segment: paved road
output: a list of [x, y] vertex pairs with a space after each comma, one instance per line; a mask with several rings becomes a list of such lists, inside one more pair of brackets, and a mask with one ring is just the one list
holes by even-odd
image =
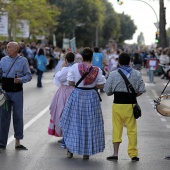
[[[28, 147], [29, 151], [17, 151], [14, 149], [13, 128], [10, 128], [9, 143], [6, 150], [3, 150], [0, 156], [0, 170], [73, 170], [144, 170], [170, 170], [170, 161], [164, 159], [164, 155], [170, 154], [170, 118], [161, 116], [153, 109], [153, 99], [159, 96], [165, 85], [168, 80], [161, 80], [160, 77], [156, 77], [155, 80], [156, 84], [152, 84], [146, 83], [147, 92], [138, 99], [138, 101], [142, 109], [142, 116], [138, 121], [138, 143], [140, 161], [133, 164], [127, 154], [127, 143], [126, 128], [124, 128], [123, 137], [123, 143], [120, 145], [119, 162], [106, 161], [106, 157], [112, 154], [113, 150], [111, 141], [112, 135], [111, 110], [113, 96], [109, 97], [105, 94], [101, 94], [102, 100], [102, 107], [105, 125], [105, 142], [106, 146], [104, 152], [90, 157], [89, 161], [83, 161], [82, 156], [76, 155], [71, 159], [66, 158], [66, 150], [63, 150], [57, 142], [60, 138], [51, 137], [47, 133], [48, 126], [50, 117], [48, 107], [57, 88], [52, 83], [53, 72], [46, 72], [43, 77], [43, 89], [36, 89], [36, 75], [30, 83], [25, 84], [25, 94], [24, 92], [25, 99], [24, 106], [25, 136], [22, 143]], [[148, 79], [146, 74], [146, 70], [142, 70], [143, 79], [147, 83]], [[168, 87], [166, 92], [170, 94], [170, 88]]]

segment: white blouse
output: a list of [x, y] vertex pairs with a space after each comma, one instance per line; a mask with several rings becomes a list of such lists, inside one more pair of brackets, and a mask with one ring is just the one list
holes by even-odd
[[68, 85], [67, 76], [68, 70], [72, 67], [63, 67], [61, 70], [56, 73], [54, 78], [53, 82], [56, 86], [67, 85]]
[[[71, 67], [70, 68], [67, 75], [67, 80], [70, 81], [75, 82], [75, 84], [77, 83], [82, 76], [80, 74], [78, 68], [78, 63], [75, 64]], [[99, 67], [99, 71], [97, 76], [95, 80], [92, 84], [88, 85], [84, 85], [83, 80], [82, 81], [78, 86], [79, 87], [90, 87], [88, 88], [94, 87], [97, 83], [98, 85], [105, 84], [106, 80], [104, 76], [102, 75], [102, 71]]]

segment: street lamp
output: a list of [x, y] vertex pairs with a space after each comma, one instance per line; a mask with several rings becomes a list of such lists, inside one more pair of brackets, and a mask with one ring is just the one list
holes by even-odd
[[[132, 0], [135, 1], [139, 1], [144, 3], [148, 5], [153, 11], [156, 17], [157, 23], [156, 22], [155, 27], [159, 22], [157, 15], [153, 7], [148, 3], [142, 0]], [[119, 5], [121, 1], [123, 5], [124, 2], [122, 1], [117, 0], [118, 3], [119, 1]], [[158, 29], [158, 28], [157, 27], [157, 29]]]
[[[158, 30], [159, 30], [159, 20], [158, 20], [158, 17], [153, 7], [148, 3], [142, 0], [134, 0], [134, 1], [139, 1], [144, 3], [147, 4], [153, 11], [156, 17], [157, 22], [153, 24], [156, 26], [157, 29], [156, 36], [158, 37]], [[156, 43], [159, 43], [155, 40]], [[118, 1], [118, 0], [117, 0]], [[122, 1], [123, 2], [123, 1]], [[123, 4], [123, 3], [122, 3]]]
[[[159, 23], [158, 17], [154, 9], [151, 5], [146, 2], [142, 0], [134, 0], [136, 1], [140, 1], [148, 5], [149, 7], [150, 5], [150, 7], [153, 11], [156, 17], [157, 23]], [[158, 28], [157, 27], [157, 29], [158, 29]]]
[[157, 30], [156, 32], [155, 43], [158, 43], [158, 39], [159, 29], [159, 22], [158, 17], [154, 9], [151, 5], [146, 2], [142, 0], [135, 0], [138, 1], [142, 2], [148, 5], [153, 11], [156, 17], [157, 22], [153, 24], [156, 26]]

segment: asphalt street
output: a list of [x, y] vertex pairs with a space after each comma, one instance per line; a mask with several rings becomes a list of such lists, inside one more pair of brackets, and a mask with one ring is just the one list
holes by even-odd
[[[31, 82], [24, 85], [24, 140], [20, 142], [28, 147], [28, 151], [18, 151], [14, 149], [13, 127], [11, 123], [8, 144], [7, 148], [0, 153], [0, 170], [74, 170], [146, 170], [170, 170], [170, 160], [164, 160], [165, 155], [170, 155], [170, 118], [162, 116], [155, 111], [153, 100], [160, 95], [168, 80], [162, 80], [159, 76], [155, 76], [155, 84], [147, 83], [148, 79], [145, 68], [142, 71], [142, 75], [146, 85], [147, 92], [138, 98], [138, 102], [142, 109], [142, 116], [138, 121], [138, 145], [140, 161], [138, 162], [132, 162], [127, 153], [127, 143], [128, 141], [126, 133], [126, 127], [124, 127], [122, 142], [120, 146], [119, 158], [118, 162], [108, 161], [105, 158], [113, 153], [112, 138], [112, 108], [113, 96], [108, 97], [105, 93], [101, 93], [102, 101], [102, 106], [105, 129], [105, 149], [103, 153], [98, 154], [91, 156], [89, 160], [83, 160], [81, 155], [76, 155], [71, 159], [66, 158], [66, 150], [62, 149], [57, 141], [62, 138], [51, 137], [47, 133], [50, 118], [49, 111], [49, 105], [57, 89], [57, 87], [52, 83], [54, 72], [46, 72], [43, 77], [43, 88], [37, 89], [36, 84], [36, 75], [33, 75], [33, 79]], [[170, 85], [164, 93], [170, 94]]]

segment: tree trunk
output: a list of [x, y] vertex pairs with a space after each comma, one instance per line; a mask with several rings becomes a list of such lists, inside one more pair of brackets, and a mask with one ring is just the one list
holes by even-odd
[[159, 21], [160, 19], [159, 24], [159, 39], [158, 46], [163, 48], [167, 47], [167, 39], [165, 26], [166, 26], [165, 12], [166, 8], [164, 6], [164, 0], [159, 0], [160, 6], [160, 17]]

